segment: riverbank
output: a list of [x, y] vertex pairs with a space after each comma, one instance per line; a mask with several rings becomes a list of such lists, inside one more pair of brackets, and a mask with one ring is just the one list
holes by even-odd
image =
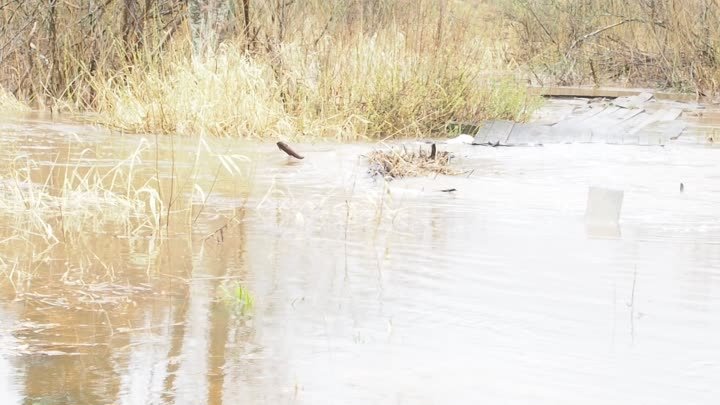
[[674, 0], [666, 7], [655, 3], [590, 1], [579, 5], [554, 0], [548, 8], [538, 1], [497, 1], [417, 2], [405, 0], [309, 1], [300, 6], [299, 2], [243, 1], [244, 9], [224, 8], [228, 0], [217, 0], [215, 6], [196, 14], [196, 2], [111, 2], [84, 10], [65, 3], [33, 8], [36, 1], [7, 5], [0, 17], [0, 42], [3, 46], [0, 87], [0, 109], [15, 110], [29, 108], [75, 113], [93, 113], [99, 123], [125, 132], [203, 134], [240, 138], [296, 140], [331, 139], [339, 141], [446, 136], [448, 121], [527, 120], [541, 103], [537, 90], [576, 86], [593, 89], [611, 86], [660, 89], [712, 101], [720, 83], [720, 69], [715, 52], [720, 42], [720, 33], [710, 17], [719, 13], [716, 3], [693, 4]]
[[[105, 126], [131, 132], [198, 134], [263, 139], [327, 138], [338, 140], [405, 138], [444, 133], [449, 120], [513, 119], [524, 122], [540, 100], [529, 94], [523, 81], [516, 76], [517, 64], [508, 57], [492, 6], [480, 1], [450, 3], [395, 0], [381, 3], [330, 1], [291, 2], [281, 5], [268, 1], [248, 2], [249, 10], [235, 10], [235, 16], [226, 20], [205, 17], [211, 28], [195, 27], [182, 3], [108, 3], [90, 15], [61, 2], [49, 10], [42, 8], [31, 18], [9, 20], [0, 29], [0, 43], [8, 39], [9, 52], [0, 70], [0, 86], [13, 96], [5, 105], [22, 103], [35, 108], [64, 112], [93, 112]], [[9, 15], [20, 15], [26, 4], [5, 7]], [[29, 31], [22, 27], [38, 20], [46, 22]], [[119, 25], [116, 16], [124, 16]], [[62, 23], [67, 30], [56, 29]]]

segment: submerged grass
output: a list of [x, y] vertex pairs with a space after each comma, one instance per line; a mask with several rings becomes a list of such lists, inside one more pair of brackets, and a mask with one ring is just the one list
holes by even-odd
[[254, 304], [254, 298], [248, 289], [239, 282], [237, 282], [223, 284], [220, 288], [222, 300], [237, 313], [243, 315], [247, 315], [252, 311]]
[[[136, 259], [150, 263], [159, 246], [192, 238], [195, 231], [204, 230], [201, 217], [214, 194], [221, 188], [217, 183], [229, 184], [241, 197], [249, 183], [251, 164], [246, 156], [218, 154], [204, 138], [199, 138], [196, 150], [173, 151], [167, 148], [170, 140], [159, 137], [160, 145], [142, 137], [136, 144], [109, 145], [108, 150], [131, 149], [127, 157], [113, 162], [97, 157], [97, 151], [80, 144], [69, 143], [58, 147], [68, 151], [48, 160], [43, 151], [9, 157], [16, 153], [10, 149], [2, 151], [4, 159], [0, 159], [0, 251], [0, 284], [10, 283], [11, 289], [0, 288], [0, 293], [12, 290], [19, 294], [29, 291], [29, 286], [34, 285], [32, 291], [54, 285], [78, 285], [77, 293], [96, 302], [103, 302], [98, 296], [104, 294], [106, 286], [116, 294], [126, 274], [120, 277], [121, 270]], [[124, 259], [118, 259], [114, 267], [98, 256], [100, 251], [109, 256], [130, 252]], [[56, 271], [63, 262], [68, 268]], [[226, 190], [225, 195], [237, 195]], [[136, 245], [145, 247], [136, 251]]]
[[[246, 182], [252, 179], [241, 172], [242, 157], [212, 153], [203, 135], [259, 138], [326, 138], [346, 140], [443, 135], [449, 121], [476, 121], [495, 118], [525, 121], [539, 100], [528, 95], [495, 31], [495, 23], [482, 1], [445, 2], [398, 0], [346, 0], [291, 2], [255, 1], [242, 26], [199, 51], [186, 18], [185, 2], [103, 2], [81, 7], [71, 3], [30, 1], [5, 3], [0, 14], [0, 90], [0, 111], [21, 110], [27, 105], [59, 111], [85, 111], [107, 126], [130, 132], [168, 133], [167, 142], [143, 140], [127, 157], [108, 168], [81, 153], [76, 160], [59, 157], [53, 162], [26, 155], [3, 159], [0, 165], [0, 221], [5, 225], [0, 232], [0, 272], [17, 285], [31, 279], [59, 255], [61, 245], [96, 243], [100, 235], [168, 244], [171, 222], [188, 238], [209, 199], [221, 168]], [[397, 152], [373, 155], [388, 164], [386, 173], [396, 176], [429, 173], [454, 173], [447, 154], [439, 153], [432, 162], [424, 152]], [[67, 273], [47, 276], [61, 282], [100, 283], [103, 277], [114, 280], [115, 268], [105, 265], [88, 249], [88, 258], [74, 259]], [[200, 134], [194, 156], [176, 159], [173, 135], [177, 133]], [[211, 160], [217, 167], [204, 167], [204, 173], [216, 173], [214, 181], [198, 182], [199, 167]], [[252, 306], [252, 296], [236, 288], [231, 294], [246, 307]], [[377, 218], [388, 214], [384, 193]], [[340, 206], [347, 222], [352, 202]], [[328, 195], [318, 196], [317, 206], [327, 206]], [[378, 202], [363, 200], [356, 203], [361, 207]], [[89, 281], [88, 274], [100, 277]]]
[[40, 171], [41, 164], [28, 156], [18, 156], [5, 168], [0, 185], [0, 214], [4, 223], [12, 223], [19, 233], [42, 235], [48, 243], [56, 243], [63, 239], [63, 234], [112, 229], [116, 229], [122, 233], [134, 234], [144, 229], [159, 230], [159, 213], [163, 211], [163, 204], [156, 190], [147, 182], [138, 186], [134, 186], [132, 165], [147, 145], [141, 143], [133, 155], [108, 170], [102, 171], [96, 167], [82, 165], [82, 158], [73, 166], [49, 165], [44, 179], [36, 181], [34, 174]]

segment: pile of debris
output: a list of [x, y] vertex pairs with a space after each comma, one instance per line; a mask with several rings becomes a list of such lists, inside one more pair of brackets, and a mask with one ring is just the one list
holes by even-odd
[[434, 174], [451, 175], [459, 174], [460, 172], [451, 167], [450, 163], [452, 156], [449, 152], [442, 151], [438, 151], [436, 145], [432, 144], [429, 150], [421, 146], [416, 150], [412, 149], [410, 150], [405, 146], [399, 146], [393, 147], [383, 150], [376, 150], [367, 155], [370, 167], [369, 171], [372, 176], [380, 175], [386, 178], [395, 178], [421, 176]]

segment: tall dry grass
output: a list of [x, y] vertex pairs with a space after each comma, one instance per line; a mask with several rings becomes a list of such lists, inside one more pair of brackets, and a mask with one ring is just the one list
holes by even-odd
[[0, 86], [0, 111], [5, 112], [21, 112], [29, 110], [28, 106], [17, 99], [13, 94], [8, 92]]
[[600, 0], [510, 0], [495, 2], [503, 8], [505, 17], [513, 23], [515, 38], [512, 48], [518, 60], [528, 65], [535, 80], [540, 83], [567, 85], [584, 84], [601, 85], [616, 84], [667, 88], [710, 95], [720, 89], [720, 3], [713, 0], [669, 0], [659, 1], [637, 0], [620, 1]]
[[215, 25], [218, 40], [205, 42], [202, 51], [191, 47], [198, 42], [184, 2], [131, 1], [81, 2], [80, 6], [54, 0], [49, 7], [39, 7], [39, 0], [8, 5], [1, 12], [0, 44], [8, 44], [0, 71], [0, 83], [18, 98], [36, 106], [52, 106], [58, 109], [97, 111], [103, 123], [130, 131], [199, 133], [262, 138], [271, 137], [326, 136], [341, 139], [376, 138], [441, 134], [449, 120], [478, 120], [493, 118], [524, 120], [537, 103], [518, 81], [497, 31], [499, 25], [485, 2], [474, 0], [453, 2], [426, 0], [239, 1], [234, 4], [232, 17]]

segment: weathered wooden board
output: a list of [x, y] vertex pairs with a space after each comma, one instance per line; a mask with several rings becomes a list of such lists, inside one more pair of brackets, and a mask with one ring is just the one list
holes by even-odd
[[579, 124], [583, 124], [592, 119], [599, 114], [603, 113], [607, 106], [603, 104], [601, 105], [593, 105], [586, 109], [584, 109], [566, 119], [555, 124], [556, 125], [561, 127], [564, 126], [571, 126], [575, 127]]
[[488, 121], [482, 126], [475, 137], [473, 144], [479, 145], [488, 144], [506, 144], [508, 138], [513, 128], [517, 124], [511, 121], [495, 120], [497, 121]]
[[653, 98], [653, 94], [648, 92], [644, 92], [637, 95], [619, 97], [614, 100], [613, 104], [622, 108], [630, 109], [633, 108], [640, 108], [646, 103]]
[[528, 89], [530, 94], [539, 95], [550, 97], [576, 97], [599, 98], [611, 98], [613, 99], [626, 96], [634, 96], [646, 92], [652, 92], [654, 98], [658, 100], [669, 100], [685, 102], [686, 103], [697, 102], [697, 96], [693, 94], [672, 92], [656, 91], [649, 89], [635, 89], [623, 88], [601, 87], [573, 86], [532, 86]]
[[473, 143], [477, 145], [503, 146], [563, 143], [599, 143], [637, 145], [663, 145], [680, 136], [687, 125], [679, 119], [683, 110], [675, 105], [660, 109], [650, 93], [640, 93], [618, 98], [609, 103], [604, 101], [586, 103], [582, 102], [574, 103], [572, 112], [563, 111], [554, 117], [565, 116], [555, 123], [552, 119], [526, 124], [514, 123], [510, 121], [489, 121], [480, 126]]
[[585, 126], [581, 123], [574, 123], [576, 124], [556, 125], [552, 126], [546, 137], [541, 143], [566, 143], [585, 142], [583, 143], [591, 142], [592, 132], [589, 127]]
[[506, 142], [511, 145], [531, 145], [539, 143], [543, 138], [544, 140], [551, 129], [551, 126], [547, 125], [523, 124], [516, 124], [513, 128]]
[[656, 121], [644, 128], [643, 132], [651, 134], [655, 134], [662, 139], [663, 143], [666, 143], [670, 141], [679, 138], [687, 126], [687, 123], [680, 121]]

